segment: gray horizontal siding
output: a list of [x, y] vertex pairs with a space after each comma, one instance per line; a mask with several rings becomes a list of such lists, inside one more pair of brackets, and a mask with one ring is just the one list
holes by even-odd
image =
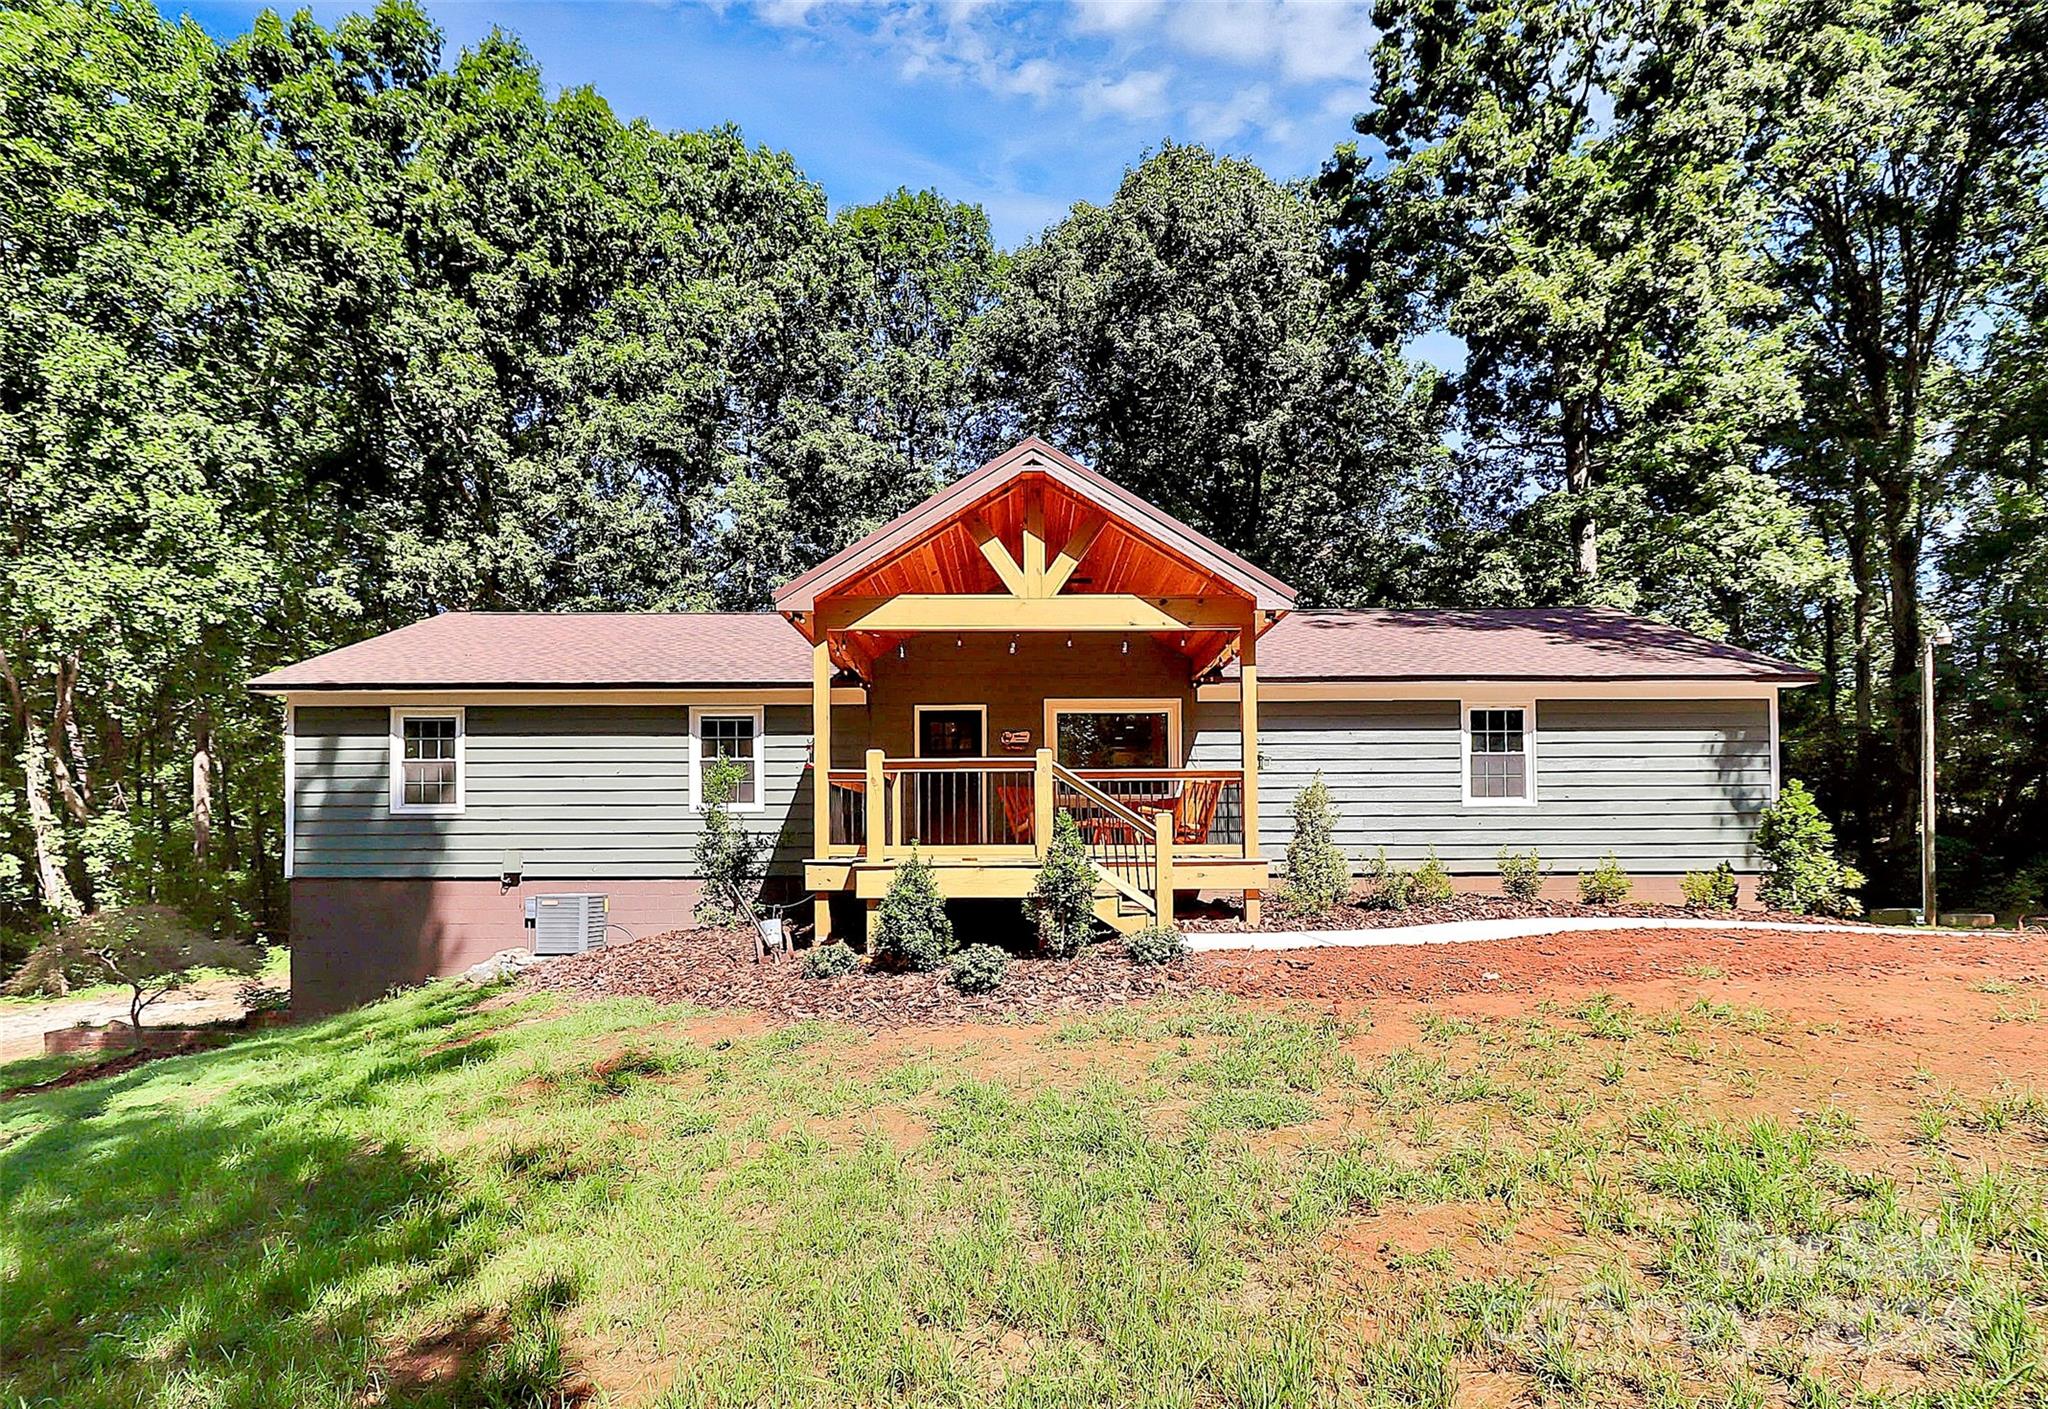
[[[1769, 801], [1772, 768], [1768, 704], [1761, 700], [1688, 701], [1582, 700], [1536, 702], [1537, 803], [1529, 807], [1466, 806], [1462, 799], [1462, 749], [1458, 701], [1266, 702], [1260, 711], [1261, 845], [1277, 857], [1291, 839], [1293, 798], [1321, 771], [1338, 815], [1337, 839], [1354, 860], [1364, 861], [1384, 845], [1391, 860], [1413, 865], [1433, 846], [1448, 868], [1468, 874], [1493, 871], [1500, 847], [1536, 848], [1562, 872], [1592, 866], [1611, 850], [1629, 870], [1650, 873], [1709, 868], [1726, 859], [1739, 870], [1754, 869], [1749, 843], [1760, 809]], [[1206, 702], [1198, 708], [1192, 765], [1231, 767], [1239, 762], [1235, 704]]]
[[[303, 877], [380, 878], [489, 878], [498, 876], [506, 850], [518, 850], [529, 879], [619, 878], [692, 879], [701, 818], [689, 805], [688, 709], [670, 706], [507, 706], [471, 706], [466, 713], [466, 806], [458, 817], [390, 813], [388, 711], [384, 708], [300, 707], [296, 712], [294, 873]], [[802, 706], [769, 706], [763, 743], [764, 811], [741, 814], [747, 828], [771, 842], [777, 872], [795, 870], [809, 844], [811, 805], [807, 786], [810, 712]], [[862, 713], [842, 708], [835, 713], [835, 732], [858, 733]]]

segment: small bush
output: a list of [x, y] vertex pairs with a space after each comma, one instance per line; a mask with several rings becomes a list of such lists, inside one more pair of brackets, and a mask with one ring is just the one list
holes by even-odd
[[827, 980], [843, 976], [853, 971], [858, 961], [850, 947], [843, 943], [834, 942], [815, 946], [805, 952], [800, 972], [808, 979]]
[[1731, 864], [1725, 861], [1709, 872], [1688, 872], [1682, 877], [1681, 885], [1685, 903], [1688, 908], [1715, 911], [1729, 911], [1736, 907], [1738, 896], [1737, 878]]
[[1148, 966], [1162, 965], [1186, 955], [1186, 946], [1181, 934], [1174, 925], [1154, 923], [1127, 936], [1125, 943], [1128, 956], [1133, 964]]
[[977, 994], [992, 991], [1000, 985], [1006, 973], [1009, 960], [1007, 953], [998, 946], [987, 944], [974, 944], [961, 949], [950, 961], [950, 980], [961, 993]]
[[1752, 840], [1763, 869], [1759, 887], [1760, 899], [1776, 910], [1850, 916], [1861, 914], [1861, 903], [1850, 893], [1864, 884], [1864, 875], [1836, 859], [1834, 829], [1802, 781], [1786, 782], [1777, 801], [1764, 811]]
[[1546, 870], [1536, 848], [1519, 853], [1503, 846], [1497, 854], [1497, 862], [1501, 883], [1502, 894], [1508, 898], [1521, 901], [1532, 901], [1540, 898]]
[[1592, 905], [1612, 905], [1624, 903], [1632, 892], [1632, 881], [1620, 864], [1616, 855], [1611, 851], [1593, 871], [1580, 873], [1578, 880], [1580, 895], [1583, 902]]
[[1073, 958], [1087, 943], [1093, 931], [1096, 872], [1072, 814], [1062, 811], [1055, 814], [1052, 837], [1027, 902], [1033, 912], [1040, 947], [1050, 957]]
[[1413, 877], [1409, 873], [1389, 864], [1384, 847], [1380, 847], [1366, 870], [1366, 883], [1360, 898], [1360, 904], [1369, 909], [1403, 910], [1409, 906]]
[[1286, 851], [1287, 881], [1281, 897], [1287, 908], [1310, 914], [1325, 914], [1348, 896], [1350, 881], [1349, 862], [1333, 839], [1335, 816], [1328, 789], [1319, 771], [1308, 787], [1298, 791], [1293, 804], [1294, 833]]
[[1453, 899], [1454, 889], [1451, 878], [1432, 846], [1425, 861], [1410, 877], [1409, 898], [1412, 903], [1421, 905], [1442, 904]]
[[878, 911], [874, 945], [876, 956], [889, 966], [923, 971], [937, 968], [957, 947], [957, 940], [940, 895], [932, 867], [914, 849], [909, 860], [900, 864]]
[[701, 897], [694, 911], [699, 924], [721, 927], [742, 926], [753, 922], [752, 902], [759, 888], [762, 869], [763, 840], [750, 832], [731, 808], [740, 787], [749, 774], [736, 759], [720, 757], [711, 762], [702, 783], [702, 818], [695, 858], [701, 882]]

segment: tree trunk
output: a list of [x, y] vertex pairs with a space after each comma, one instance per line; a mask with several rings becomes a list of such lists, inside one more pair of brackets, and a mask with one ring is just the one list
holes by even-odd
[[21, 757], [39, 893], [45, 910], [64, 917], [77, 917], [84, 910], [65, 875], [61, 830], [48, 796], [48, 749], [31, 738], [26, 740]]
[[1573, 502], [1571, 526], [1576, 556], [1576, 572], [1582, 587], [1590, 587], [1598, 578], [1597, 524], [1590, 503], [1592, 475], [1585, 407], [1582, 401], [1568, 400], [1562, 403], [1562, 444], [1567, 492]]
[[196, 718], [194, 750], [191, 762], [191, 816], [194, 856], [202, 862], [206, 860], [210, 849], [213, 814], [212, 789], [211, 726], [209, 713], [202, 709]]
[[73, 819], [82, 823], [89, 820], [89, 780], [84, 768], [83, 750], [78, 738], [75, 716], [75, 691], [78, 669], [77, 656], [69, 656], [59, 663], [55, 682], [56, 699], [48, 734], [49, 753], [58, 796]]

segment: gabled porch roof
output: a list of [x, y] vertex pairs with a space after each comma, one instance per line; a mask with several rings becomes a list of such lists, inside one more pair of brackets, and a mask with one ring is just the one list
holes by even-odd
[[1285, 584], [1047, 444], [1030, 438], [788, 584], [775, 597], [775, 605], [812, 643], [826, 647], [835, 666], [871, 681], [875, 661], [919, 632], [954, 631], [1149, 633], [1171, 642], [1197, 674], [1213, 671], [1292, 608], [1295, 593]]
[[1043, 500], [1044, 536], [1074, 553], [1074, 562], [1051, 564], [1068, 591], [1163, 597], [1223, 595], [1243, 597], [1257, 611], [1277, 613], [1293, 609], [1295, 592], [1281, 581], [1036, 437], [1025, 440], [784, 586], [773, 597], [776, 610], [788, 615], [808, 613], [829, 596], [878, 597], [908, 592], [974, 594], [1001, 593], [1010, 585], [982, 546], [984, 534], [1002, 543], [1014, 562], [1022, 562], [1029, 500], [1021, 491], [1028, 480], [1051, 487]]

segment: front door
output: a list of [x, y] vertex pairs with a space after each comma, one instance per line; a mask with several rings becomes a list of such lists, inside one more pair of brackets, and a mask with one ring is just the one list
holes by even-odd
[[[985, 800], [980, 773], [967, 766], [914, 773], [912, 838], [926, 846], [972, 846], [988, 840], [984, 826]], [[916, 712], [917, 757], [929, 760], [951, 759], [972, 760], [984, 757], [985, 712], [977, 707], [920, 707]]]

